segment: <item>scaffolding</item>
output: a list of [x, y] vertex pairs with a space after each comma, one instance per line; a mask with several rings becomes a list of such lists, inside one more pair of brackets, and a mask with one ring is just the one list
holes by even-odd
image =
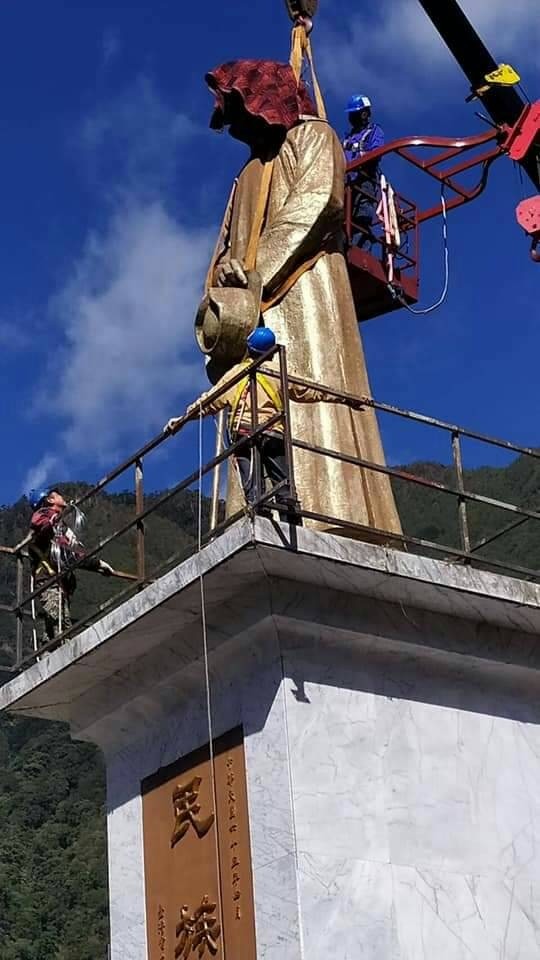
[[[16, 566], [13, 604], [0, 603], [0, 613], [14, 619], [14, 645], [12, 663], [4, 669], [4, 678], [20, 672], [155, 580], [189, 555], [184, 549], [151, 570], [146, 543], [146, 523], [149, 517], [182, 492], [207, 478], [213, 479], [211, 521], [202, 538], [204, 545], [245, 515], [271, 515], [300, 524], [307, 520], [320, 522], [348, 536], [389, 544], [418, 553], [441, 558], [448, 562], [480, 567], [540, 582], [540, 570], [487, 556], [484, 549], [527, 523], [540, 521], [540, 511], [485, 495], [467, 488], [463, 460], [462, 444], [465, 439], [536, 461], [540, 460], [540, 451], [496, 438], [367, 397], [355, 397], [322, 384], [288, 375], [285, 347], [277, 346], [245, 369], [216, 393], [216, 398], [248, 375], [253, 392], [257, 370], [264, 364], [265, 371], [278, 379], [284, 402], [282, 410], [265, 423], [257, 423], [256, 403], [251, 403], [252, 423], [250, 432], [223, 450], [220, 441], [215, 456], [191, 472], [159, 497], [152, 496], [150, 504], [145, 500], [144, 475], [146, 461], [164, 445], [174, 443], [171, 434], [161, 433], [106, 475], [76, 501], [77, 507], [87, 503], [118, 478], [131, 476], [135, 510], [132, 518], [109, 533], [86, 553], [85, 560], [95, 556], [130, 532], [134, 534], [133, 565], [135, 572], [126, 587], [104, 604], [99, 604], [73, 626], [53, 640], [34, 649], [28, 649], [24, 641], [24, 624], [33, 620], [33, 606], [43, 592], [60, 579], [58, 574], [26, 593], [25, 583], [29, 569], [28, 538], [16, 547], [0, 546], [0, 555]], [[338, 517], [304, 510], [295, 493], [294, 452], [298, 448], [322, 457], [339, 459], [363, 470], [384, 474], [397, 482], [451, 498], [455, 504], [460, 546], [437, 542], [407, 533], [379, 530], [342, 520]], [[289, 382], [317, 388], [335, 397], [373, 408], [376, 412], [442, 432], [448, 439], [454, 482], [446, 484], [425, 476], [314, 445], [292, 435], [289, 399]], [[254, 459], [256, 492], [254, 502], [225, 519], [220, 508], [218, 472], [222, 464], [231, 461], [240, 448], [251, 450]], [[262, 476], [258, 442], [263, 434], [280, 423], [283, 429], [288, 479], [270, 487]], [[508, 515], [507, 521], [489, 535], [475, 540], [471, 534], [470, 509], [474, 505], [496, 509]], [[277, 496], [288, 486], [290, 493], [286, 501]], [[197, 544], [194, 539], [191, 553], [197, 552]], [[267, 365], [272, 359], [275, 363], [270, 371]], [[84, 561], [72, 565], [74, 571]]]

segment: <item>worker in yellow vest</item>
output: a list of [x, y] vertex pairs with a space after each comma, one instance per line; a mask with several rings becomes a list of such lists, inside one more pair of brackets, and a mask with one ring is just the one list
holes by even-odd
[[[272, 349], [276, 344], [275, 335], [268, 327], [256, 327], [247, 339], [247, 358], [230, 369], [211, 390], [201, 395], [198, 400], [190, 405], [183, 416], [171, 419], [164, 428], [166, 432], [173, 434], [188, 420], [217, 413], [224, 408], [229, 408], [228, 433], [230, 442], [234, 443], [253, 431], [250, 379], [248, 374], [220, 395], [216, 396], [226, 385], [253, 362]], [[256, 446], [260, 456], [263, 481], [269, 480], [273, 486], [286, 481], [275, 498], [281, 502], [290, 504], [290, 492], [286, 464], [283, 423], [279, 421], [258, 437]], [[263, 367], [256, 371], [257, 423], [259, 427], [284, 410], [280, 381], [275, 372]], [[247, 442], [245, 447], [240, 447], [235, 456], [247, 502], [251, 505], [258, 497], [254, 467], [253, 448]], [[318, 389], [289, 382], [289, 399], [299, 402], [327, 402], [347, 404], [355, 409], [361, 409], [363, 405], [360, 400], [341, 399]]]

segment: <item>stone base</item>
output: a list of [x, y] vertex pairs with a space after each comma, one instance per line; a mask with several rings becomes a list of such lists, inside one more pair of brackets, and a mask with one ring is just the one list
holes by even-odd
[[100, 744], [107, 761], [112, 960], [140, 960], [147, 956], [141, 784], [145, 778], [209, 741], [200, 620], [200, 571], [205, 573], [213, 730], [216, 737], [243, 726], [258, 956], [267, 960], [327, 960], [413, 960], [436, 957], [446, 960], [536, 960], [540, 954], [540, 646], [540, 589], [534, 585], [264, 521], [241, 522], [208, 548], [73, 641], [0, 690], [0, 705], [9, 710], [70, 720], [74, 735]]

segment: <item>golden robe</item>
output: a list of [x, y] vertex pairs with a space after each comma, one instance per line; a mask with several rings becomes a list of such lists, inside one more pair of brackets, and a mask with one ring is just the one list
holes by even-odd
[[[307, 118], [289, 131], [275, 161], [265, 223], [260, 240], [256, 267], [263, 279], [263, 299], [269, 299], [298, 266], [322, 250], [325, 254], [301, 277], [279, 303], [265, 312], [265, 324], [273, 330], [279, 343], [285, 346], [289, 373], [359, 396], [370, 396], [370, 388], [343, 248], [344, 154], [335, 132], [325, 121]], [[402, 532], [388, 476], [303, 450], [294, 449], [294, 472], [298, 498], [303, 509], [391, 532]], [[381, 464], [385, 463], [376, 413], [371, 409], [359, 411], [322, 402], [312, 405], [291, 402], [292, 435], [302, 441]], [[255, 158], [244, 166], [226, 212], [217, 249], [216, 265], [229, 257], [243, 262], [259, 192], [262, 164]], [[238, 509], [237, 495], [229, 494], [228, 510]]]

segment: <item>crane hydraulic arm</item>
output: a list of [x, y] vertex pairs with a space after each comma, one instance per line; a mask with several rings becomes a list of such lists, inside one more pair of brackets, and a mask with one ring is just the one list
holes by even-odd
[[[486, 76], [497, 71], [498, 65], [461, 8], [457, 0], [419, 0], [420, 4], [430, 19], [470, 82], [472, 91], [476, 93], [496, 125], [516, 128], [521, 118], [526, 116], [528, 106], [514, 87], [505, 87], [493, 85], [486, 85]], [[536, 188], [540, 190], [540, 143], [535, 135], [522, 158], [515, 157], [526, 172]]]

